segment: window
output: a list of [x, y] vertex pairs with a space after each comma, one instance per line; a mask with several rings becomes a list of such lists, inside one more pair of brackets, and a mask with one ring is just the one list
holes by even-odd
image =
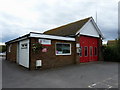
[[90, 46], [90, 56], [92, 56], [92, 46]]
[[56, 43], [56, 55], [71, 55], [71, 44], [67, 43]]
[[86, 47], [84, 47], [84, 55], [87, 56], [88, 56], [88, 48]]
[[8, 48], [8, 52], [11, 52], [11, 45], [12, 47], [11, 43]]
[[21, 49], [27, 49], [27, 43], [23, 43], [25, 44], [21, 44]]
[[80, 47], [80, 54], [78, 55], [82, 56], [82, 47]]
[[94, 55], [97, 56], [97, 47], [95, 47], [94, 50]]

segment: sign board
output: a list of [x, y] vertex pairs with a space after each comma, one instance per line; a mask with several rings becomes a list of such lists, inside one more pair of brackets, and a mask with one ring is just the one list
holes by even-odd
[[47, 45], [51, 45], [51, 40], [43, 39], [38, 39], [38, 41], [40, 44]]
[[80, 44], [78, 43], [77, 42], [76, 47], [80, 47]]
[[47, 48], [43, 48], [42, 51], [43, 52], [47, 52]]
[[41, 66], [42, 66], [42, 60], [36, 60], [36, 67]]

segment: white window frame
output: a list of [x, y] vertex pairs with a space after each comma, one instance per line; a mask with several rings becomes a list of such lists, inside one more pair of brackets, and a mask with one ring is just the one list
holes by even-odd
[[11, 52], [11, 49], [12, 45], [11, 43], [8, 47], [8, 52]]
[[[55, 54], [58, 55], [71, 55], [71, 43], [66, 43], [58, 42], [56, 43], [55, 44]], [[57, 51], [56, 48], [56, 44], [69, 44], [70, 46], [70, 53], [62, 54], [57, 54], [56, 51]]]
[[80, 57], [84, 56], [83, 55], [82, 50], [83, 52], [82, 48], [84, 47], [80, 46], [81, 50], [80, 53], [81, 51], [81, 55], [79, 54]]

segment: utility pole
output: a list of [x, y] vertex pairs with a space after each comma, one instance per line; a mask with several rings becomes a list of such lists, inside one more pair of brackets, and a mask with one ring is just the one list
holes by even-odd
[[120, 39], [120, 0], [118, 3], [118, 39]]
[[96, 12], [96, 25], [97, 23], [97, 10]]

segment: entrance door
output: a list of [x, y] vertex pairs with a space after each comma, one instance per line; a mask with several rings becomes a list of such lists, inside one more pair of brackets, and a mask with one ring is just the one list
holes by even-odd
[[20, 41], [19, 44], [19, 48], [18, 52], [19, 50], [18, 55], [19, 55], [18, 58], [18, 63], [23, 66], [29, 68], [29, 40], [22, 40], [24, 41]]
[[85, 36], [80, 36], [80, 45], [82, 48], [81, 49], [80, 62], [84, 62], [97, 61], [98, 59], [98, 49], [97, 51], [98, 45], [98, 38]]

